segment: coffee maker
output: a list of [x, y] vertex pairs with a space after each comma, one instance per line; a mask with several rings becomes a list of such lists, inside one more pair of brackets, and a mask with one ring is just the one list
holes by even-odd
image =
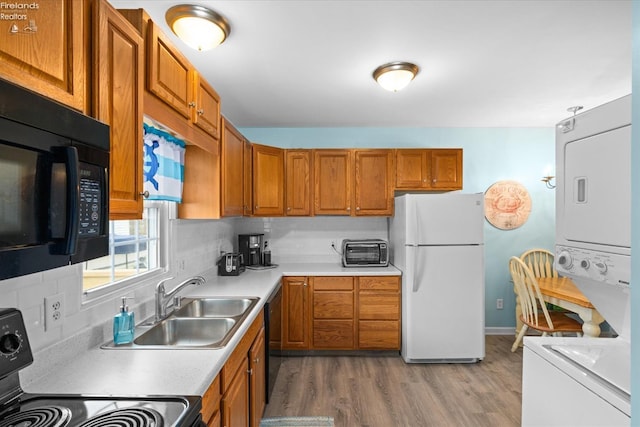
[[243, 256], [244, 262], [246, 266], [257, 266], [262, 265], [262, 252], [263, 248], [264, 234], [238, 234], [239, 251]]

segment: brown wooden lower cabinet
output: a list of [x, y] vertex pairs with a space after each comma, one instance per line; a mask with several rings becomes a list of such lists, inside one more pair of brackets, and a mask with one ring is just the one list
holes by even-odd
[[265, 370], [266, 366], [264, 358], [265, 350], [264, 319], [262, 311], [251, 325], [234, 350], [220, 372], [203, 395], [202, 402], [202, 418], [207, 426], [212, 427], [258, 426], [265, 407]]
[[[283, 325], [285, 329], [283, 339], [283, 350], [400, 350], [401, 298], [399, 276], [316, 276], [314, 277], [284, 277], [283, 282]], [[308, 298], [310, 307], [306, 308]]]

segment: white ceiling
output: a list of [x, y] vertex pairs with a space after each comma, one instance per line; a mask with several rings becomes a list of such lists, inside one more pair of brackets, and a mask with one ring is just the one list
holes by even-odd
[[[223, 114], [239, 127], [549, 127], [568, 116], [567, 107], [581, 105], [588, 109], [631, 92], [632, 26], [632, 0], [509, 0], [379, 1], [341, 0], [257, 0], [181, 1], [109, 0], [117, 8], [144, 8], [174, 41], [179, 48], [221, 95]], [[199, 52], [189, 48], [176, 38], [166, 25], [164, 14], [169, 7], [183, 3], [202, 4], [225, 16], [231, 25], [231, 34], [224, 44], [211, 51]], [[401, 92], [391, 93], [378, 86], [370, 75], [381, 64], [398, 60], [410, 61], [420, 66], [421, 71], [413, 82]]]

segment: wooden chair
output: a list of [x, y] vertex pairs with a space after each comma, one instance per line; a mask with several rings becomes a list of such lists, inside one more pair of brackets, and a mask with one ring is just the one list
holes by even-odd
[[554, 254], [548, 250], [542, 249], [532, 249], [523, 253], [520, 258], [529, 268], [536, 278], [545, 277], [558, 277], [558, 273], [554, 267]]
[[511, 275], [517, 290], [518, 295], [520, 299], [521, 311], [520, 319], [523, 325], [511, 349], [513, 353], [518, 347], [528, 328], [532, 328], [541, 332], [543, 337], [551, 334], [555, 336], [562, 336], [562, 333], [569, 332], [582, 336], [582, 325], [578, 321], [559, 312], [549, 312], [544, 301], [535, 276], [525, 263], [519, 258], [514, 256], [510, 258], [509, 266]]

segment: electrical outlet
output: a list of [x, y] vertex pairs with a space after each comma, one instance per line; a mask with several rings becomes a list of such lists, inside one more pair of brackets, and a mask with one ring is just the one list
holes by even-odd
[[501, 298], [496, 300], [496, 308], [500, 310], [503, 309], [503, 299]]
[[45, 303], [44, 301], [45, 309], [45, 330], [48, 330], [53, 327], [61, 325], [63, 322], [65, 305], [64, 294], [62, 293], [51, 296], [45, 298]]

